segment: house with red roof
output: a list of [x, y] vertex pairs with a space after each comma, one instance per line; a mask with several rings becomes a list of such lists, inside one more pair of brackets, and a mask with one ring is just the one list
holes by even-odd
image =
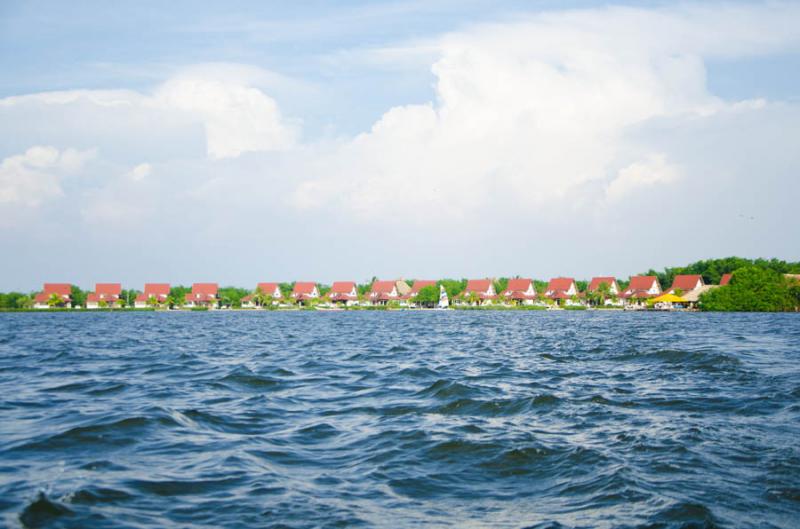
[[316, 283], [312, 282], [295, 282], [291, 296], [294, 301], [300, 304], [304, 304], [314, 299], [318, 299], [320, 296], [319, 290]]
[[568, 304], [566, 305], [575, 304], [573, 298], [580, 295], [577, 285], [574, 278], [561, 277], [557, 278], [552, 278], [549, 282], [544, 295], [545, 297], [554, 301], [559, 305]]
[[[270, 298], [272, 304], [277, 303], [282, 297], [282, 292], [281, 294], [279, 283], [275, 282], [262, 282], [257, 284], [256, 291], [260, 290], [262, 294]], [[255, 298], [255, 292], [243, 297], [241, 300], [241, 304], [242, 308], [254, 308], [260, 305]]]
[[405, 294], [400, 296], [401, 301], [403, 301], [411, 305], [415, 305], [414, 299], [419, 293], [421, 289], [430, 286], [436, 286], [436, 280], [415, 280], [410, 288], [409, 292]]
[[662, 295], [662, 288], [656, 276], [632, 276], [628, 286], [622, 293], [620, 297], [628, 304], [637, 305], [641, 305], [645, 300]]
[[202, 307], [213, 308], [216, 306], [218, 299], [218, 283], [194, 283], [191, 292], [185, 295], [185, 301], [184, 305], [189, 308]]
[[332, 284], [331, 289], [328, 293], [328, 298], [331, 303], [349, 306], [358, 304], [358, 292], [356, 282], [352, 281], [337, 281]]
[[472, 279], [468, 281], [464, 291], [459, 296], [461, 302], [480, 305], [489, 304], [493, 303], [498, 297], [494, 285], [493, 280], [489, 279]]
[[148, 283], [144, 285], [144, 291], [136, 296], [134, 303], [134, 308], [147, 308], [149, 305], [148, 301], [152, 298], [156, 304], [161, 305], [166, 303], [170, 292], [170, 284], [166, 283]]
[[732, 273], [727, 273], [722, 275], [719, 285], [724, 286], [729, 284], [732, 277]]
[[621, 304], [618, 298], [620, 297], [621, 290], [615, 277], [609, 276], [597, 276], [592, 278], [586, 290], [587, 294], [599, 292], [602, 284], [607, 285], [608, 291], [607, 290], [608, 297], [604, 300], [603, 304], [607, 306], [617, 305]]
[[62, 306], [68, 305], [71, 301], [71, 284], [53, 283], [45, 283], [43, 286], [43, 291], [35, 295], [33, 304], [33, 308], [42, 309], [50, 308], [49, 302], [53, 295], [57, 296], [61, 300], [59, 304]]
[[86, 300], [86, 309], [95, 309], [103, 307], [113, 307], [119, 301], [122, 290], [120, 283], [97, 283], [95, 289], [95, 291], [88, 294]]
[[374, 305], [384, 305], [391, 301], [400, 301], [403, 296], [409, 294], [412, 289], [404, 280], [376, 280], [373, 283], [367, 297], [370, 303]]
[[679, 291], [683, 294], [702, 288], [705, 284], [701, 275], [697, 274], [692, 274], [688, 275], [679, 275], [675, 276], [673, 283], [667, 293], [675, 294]]
[[609, 276], [600, 276], [598, 277], [593, 277], [589, 284], [587, 288], [587, 292], [594, 292], [598, 290], [602, 284], [606, 284], [608, 287], [610, 293], [616, 296], [620, 295], [620, 289], [618, 284], [616, 278]]
[[512, 303], [519, 304], [532, 305], [535, 301], [537, 296], [533, 282], [533, 280], [528, 278], [515, 278], [513, 279], [509, 279], [507, 287], [501, 294], [501, 296]]

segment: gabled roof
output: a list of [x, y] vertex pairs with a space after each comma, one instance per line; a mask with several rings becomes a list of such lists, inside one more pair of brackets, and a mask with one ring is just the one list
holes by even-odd
[[[568, 291], [575, 282], [573, 278], [562, 277], [551, 279], [548, 284], [547, 291]], [[577, 291], [577, 285], [575, 285], [576, 289]]]
[[[516, 300], [529, 300], [537, 298], [534, 287], [533, 289], [533, 283], [532, 279], [520, 278], [515, 278], [513, 279], [509, 279], [507, 287], [502, 293], [503, 296]], [[527, 293], [529, 289], [533, 290], [532, 294]]]
[[166, 283], [147, 283], [144, 287], [144, 294], [148, 297], [152, 295], [155, 296], [168, 296], [170, 292], [170, 284]]
[[122, 289], [120, 283], [96, 283], [95, 293], [99, 295], [110, 296], [120, 296]]
[[418, 294], [421, 289], [428, 286], [436, 286], [436, 280], [415, 280], [413, 285], [409, 294], [412, 296]]
[[700, 282], [701, 286], [704, 284], [701, 275], [697, 274], [692, 274], [688, 275], [678, 275], [674, 278], [671, 290], [679, 289], [685, 292], [693, 290], [697, 287], [698, 281]]
[[479, 293], [484, 293], [488, 291], [492, 286], [492, 279], [472, 279], [468, 281], [464, 293], [468, 293], [472, 292]]
[[646, 291], [650, 289], [654, 283], [658, 284], [658, 280], [656, 276], [632, 276], [629, 285], [626, 291], [635, 291], [642, 290]]
[[196, 295], [205, 295], [216, 296], [218, 291], [218, 283], [193, 283], [191, 294]]
[[[648, 298], [657, 296], [661, 291], [661, 287], [656, 276], [632, 276], [628, 286], [622, 293], [620, 297], [625, 298], [647, 299]], [[655, 285], [657, 294], [648, 293]]]
[[370, 294], [389, 294], [395, 289], [396, 285], [396, 280], [377, 280], [372, 283]]
[[43, 293], [49, 295], [54, 293], [63, 296], [67, 296], [71, 295], [71, 284], [57, 283], [44, 283]]
[[293, 288], [293, 295], [307, 295], [312, 294], [316, 287], [316, 283], [312, 282], [296, 282]]
[[527, 291], [532, 285], [532, 279], [526, 278], [516, 278], [512, 279], [509, 279], [506, 291]]
[[349, 295], [356, 287], [356, 283], [352, 281], [337, 281], [332, 284], [330, 294], [340, 294]]
[[609, 276], [600, 276], [598, 277], [593, 277], [590, 283], [587, 288], [587, 291], [593, 292], [599, 289], [600, 285], [604, 283], [611, 287], [616, 284], [616, 278]]
[[259, 282], [256, 288], [261, 290], [264, 294], [271, 296], [275, 293], [277, 288], [279, 291], [279, 284], [276, 282]]
[[723, 274], [720, 280], [720, 286], [724, 286], [729, 284], [732, 277], [732, 273], [725, 273], [727, 274]]

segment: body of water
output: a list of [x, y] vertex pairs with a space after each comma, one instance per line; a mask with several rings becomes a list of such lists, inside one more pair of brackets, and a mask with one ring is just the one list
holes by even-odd
[[209, 527], [375, 527], [800, 528], [800, 317], [795, 315], [587, 312], [418, 312], [50, 313], [0, 314], [0, 525], [11, 527]]

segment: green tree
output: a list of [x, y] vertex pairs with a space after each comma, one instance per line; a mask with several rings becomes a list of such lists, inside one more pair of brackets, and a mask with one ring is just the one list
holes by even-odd
[[458, 280], [452, 279], [444, 279], [437, 282], [437, 286], [443, 286], [448, 295], [449, 299], [453, 300], [457, 298], [466, 288], [467, 280], [465, 279]]
[[29, 296], [21, 295], [15, 299], [15, 304], [16, 308], [23, 309], [28, 309], [32, 308], [33, 304], [33, 298]]
[[50, 308], [60, 307], [65, 304], [63, 298], [59, 295], [53, 292], [49, 297], [47, 303]]
[[413, 301], [423, 307], [433, 308], [438, 303], [440, 291], [439, 287], [434, 285], [429, 285], [420, 289]]
[[269, 303], [271, 305], [272, 298], [265, 293], [261, 288], [262, 287], [257, 287], [252, 296], [253, 303], [257, 306], [262, 307]]
[[71, 305], [74, 309], [76, 307], [81, 307], [85, 306], [86, 299], [87, 293], [75, 285], [71, 285], [71, 290], [70, 295], [71, 301]]
[[791, 290], [791, 285], [782, 274], [771, 269], [754, 266], [750, 266], [734, 271], [731, 284], [710, 290], [700, 297], [699, 305], [702, 310], [711, 311], [744, 311], [765, 312], [786, 311], [795, 310], [796, 305]]
[[157, 308], [160, 304], [157, 297], [153, 295], [150, 295], [146, 301], [146, 305], [149, 307], [153, 308]]
[[170, 308], [181, 307], [185, 304], [185, 295], [191, 292], [191, 288], [185, 286], [177, 285], [170, 288], [169, 298], [171, 298], [171, 302], [169, 304]]

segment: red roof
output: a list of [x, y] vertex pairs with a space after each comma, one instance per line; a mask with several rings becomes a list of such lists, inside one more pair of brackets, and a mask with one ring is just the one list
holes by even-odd
[[34, 298], [34, 303], [47, 303], [52, 294], [56, 294], [66, 301], [70, 301], [71, 291], [71, 284], [51, 283], [45, 283], [44, 285], [43, 292], [37, 294]]
[[421, 289], [428, 286], [436, 286], [436, 280], [416, 280], [412, 286], [411, 290], [409, 294], [412, 296], [418, 294]]
[[144, 287], [144, 295], [148, 296], [168, 296], [170, 292], [170, 284], [166, 283], [147, 283]]
[[626, 291], [629, 290], [633, 291], [642, 290], [646, 291], [652, 288], [653, 284], [658, 282], [657, 276], [632, 276], [629, 285]]
[[120, 296], [122, 289], [120, 283], [96, 283], [95, 293], [99, 295], [112, 296]]
[[517, 300], [536, 299], [535, 289], [533, 294], [527, 294], [529, 288], [532, 288], [532, 279], [514, 278], [516, 279], [509, 279], [507, 287], [505, 291], [503, 291], [502, 295]]
[[724, 286], [729, 284], [732, 277], [732, 273], [725, 273], [727, 274], [723, 274], [720, 280], [720, 286]]
[[[632, 276], [629, 285], [620, 296], [624, 298], [636, 298], [643, 299], [657, 296], [661, 289], [660, 285], [656, 276]], [[657, 293], [651, 294], [649, 292], [654, 285], [656, 287]]]
[[[552, 278], [548, 284], [547, 291], [568, 291], [575, 282], [573, 278], [560, 277], [560, 278]], [[577, 291], [577, 285], [576, 288]]]
[[352, 281], [337, 281], [332, 284], [330, 294], [337, 294], [350, 295], [352, 291], [356, 288], [356, 283]]
[[257, 284], [257, 289], [261, 289], [264, 294], [274, 297], [276, 290], [279, 291], [279, 284], [276, 282], [262, 282]]
[[297, 296], [301, 296], [308, 295], [312, 294], [316, 287], [316, 283], [312, 282], [296, 282], [293, 289], [293, 295]]
[[602, 276], [600, 277], [593, 277], [590, 283], [587, 288], [587, 291], [595, 291], [599, 288], [602, 283], [604, 283], [611, 287], [616, 284], [616, 278], [609, 276]]
[[396, 280], [376, 280], [371, 287], [371, 294], [390, 294], [395, 288], [396, 284]]
[[687, 292], [695, 289], [697, 285], [698, 281], [703, 284], [702, 276], [698, 274], [694, 274], [690, 275], [679, 275], [675, 276], [671, 289], [672, 290], [679, 289], [685, 292]]
[[527, 291], [532, 284], [532, 279], [518, 278], [509, 279], [507, 287], [507, 291]]
[[218, 283], [194, 283], [191, 292], [193, 296], [199, 294], [214, 297], [218, 294]]
[[419, 294], [420, 290], [428, 286], [436, 286], [436, 280], [415, 280], [412, 286], [410, 291], [406, 294], [400, 296], [400, 299], [409, 300]]
[[488, 291], [492, 286], [492, 280], [488, 279], [473, 279], [468, 281], [464, 293], [467, 294], [471, 292], [479, 293], [484, 293]]
[[43, 293], [49, 295], [54, 293], [63, 296], [67, 296], [71, 295], [71, 284], [51, 283], [44, 283]]
[[157, 301], [161, 302], [165, 301], [169, 294], [170, 290], [170, 284], [162, 283], [147, 283], [144, 287], [144, 292], [137, 295], [135, 301], [144, 302], [148, 301], [153, 296]]

